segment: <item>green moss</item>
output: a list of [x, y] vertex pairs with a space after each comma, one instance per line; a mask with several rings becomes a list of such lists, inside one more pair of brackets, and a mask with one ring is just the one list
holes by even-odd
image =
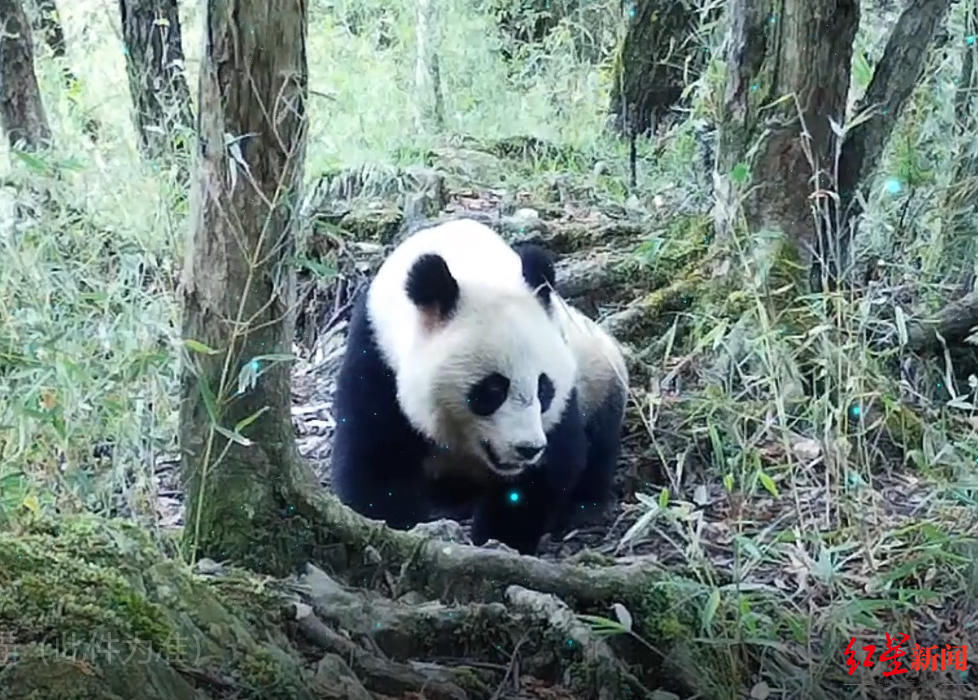
[[[249, 690], [247, 698], [311, 698], [299, 656], [271, 617], [280, 610], [281, 601], [257, 579], [234, 571], [218, 585], [192, 575], [184, 564], [157, 552], [149, 535], [130, 523], [84, 515], [34, 521], [19, 533], [0, 532], [0, 629], [12, 636], [19, 656], [0, 672], [0, 682], [17, 689], [4, 697], [76, 698], [125, 696], [137, 687], [146, 699], [199, 698], [175, 667], [214, 666]], [[38, 674], [33, 664], [40, 659], [52, 669]], [[97, 687], [85, 683], [87, 676], [99, 679]]]
[[[678, 215], [671, 219], [662, 235], [651, 238], [640, 244], [636, 251], [634, 270], [626, 270], [630, 273], [637, 272], [642, 281], [641, 285], [652, 289], [669, 285], [689, 267], [696, 264], [706, 255], [713, 236], [713, 227], [712, 220], [708, 215], [700, 214]], [[631, 276], [632, 285], [636, 280]]]
[[660, 640], [664, 642], [692, 640], [696, 622], [693, 611], [680, 601], [671, 588], [664, 586], [656, 586], [649, 589], [638, 605], [636, 619], [636, 633], [648, 640]]
[[375, 242], [386, 245], [392, 242], [394, 237], [401, 227], [403, 220], [403, 213], [399, 207], [380, 201], [355, 201], [353, 207], [340, 218], [339, 226], [350, 234], [353, 240]]
[[[170, 631], [161, 608], [148, 601], [137, 588], [139, 577], [133, 572], [133, 581], [123, 574], [122, 553], [103, 533], [97, 532], [86, 517], [62, 526], [58, 535], [25, 533], [18, 535], [0, 532], [0, 621], [20, 639], [27, 641], [40, 641], [64, 634], [86, 634], [96, 627], [115, 637], [144, 640], [161, 650]], [[136, 541], [125, 547], [137, 561], [146, 557]], [[79, 556], [80, 551], [86, 553], [85, 559]]]
[[248, 687], [254, 692], [255, 696], [269, 700], [290, 700], [302, 694], [304, 679], [289, 672], [288, 659], [283, 659], [281, 653], [273, 647], [261, 646], [244, 655], [239, 666], [239, 670]]

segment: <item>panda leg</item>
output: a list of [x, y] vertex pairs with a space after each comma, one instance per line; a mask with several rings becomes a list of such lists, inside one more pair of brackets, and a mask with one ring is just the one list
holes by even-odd
[[341, 501], [364, 516], [386, 521], [389, 526], [400, 529], [409, 528], [426, 519], [429, 513], [429, 504], [421, 465], [426, 449], [424, 441], [410, 431], [397, 413], [350, 411], [345, 414], [334, 436], [331, 476], [333, 490]]
[[552, 516], [553, 500], [541, 474], [534, 474], [533, 477], [520, 479], [510, 483], [498, 483], [489, 488], [487, 493], [478, 501], [473, 513], [472, 542], [479, 547], [491, 538], [515, 549], [521, 553], [531, 555], [536, 553], [541, 536], [548, 531]]
[[585, 430], [588, 439], [587, 464], [571, 495], [572, 506], [571, 515], [575, 523], [586, 522], [602, 514], [611, 496], [613, 476], [617, 468], [621, 442], [621, 434], [625, 403], [625, 394], [619, 390], [608, 397], [588, 419]]
[[391, 527], [397, 529], [408, 529], [428, 518], [427, 502], [423, 482], [408, 476], [393, 478], [381, 471], [364, 466], [370, 464], [368, 459], [356, 461], [361, 467], [351, 464], [348, 470], [337, 470], [334, 461], [333, 490], [342, 502], [365, 517], [384, 521]]
[[535, 554], [543, 534], [553, 531], [556, 524], [566, 517], [573, 487], [585, 467], [586, 438], [577, 402], [576, 393], [572, 393], [560, 422], [548, 433], [548, 445], [540, 463], [510, 482], [496, 482], [478, 503], [473, 516], [472, 539], [477, 546], [489, 539], [495, 539], [516, 549], [523, 554]]
[[426, 519], [429, 512], [429, 504], [425, 494], [422, 464], [429, 447], [423, 437], [413, 430], [400, 409], [396, 397], [396, 384], [393, 374], [383, 361], [374, 341], [372, 330], [366, 318], [364, 293], [357, 302], [352, 314], [346, 352], [338, 377], [334, 403], [337, 426], [333, 439], [331, 477], [333, 490], [340, 500], [364, 516], [384, 520], [393, 528], [408, 528]]

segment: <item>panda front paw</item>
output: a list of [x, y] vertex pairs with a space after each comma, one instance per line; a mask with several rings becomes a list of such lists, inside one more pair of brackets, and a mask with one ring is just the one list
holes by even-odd
[[471, 544], [471, 540], [469, 539], [461, 525], [457, 521], [446, 519], [441, 519], [433, 521], [420, 523], [411, 528], [410, 532], [414, 534], [460, 544]]

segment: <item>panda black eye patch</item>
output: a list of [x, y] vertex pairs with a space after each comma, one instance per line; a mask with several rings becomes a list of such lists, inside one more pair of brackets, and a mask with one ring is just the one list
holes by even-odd
[[555, 394], [555, 388], [550, 378], [544, 373], [540, 373], [538, 380], [538, 387], [537, 391], [541, 406], [541, 412], [546, 412], [549, 408]]
[[470, 388], [467, 395], [468, 403], [471, 411], [477, 415], [485, 417], [495, 412], [505, 401], [509, 390], [510, 382], [508, 378], [497, 372], [493, 372], [482, 379]]

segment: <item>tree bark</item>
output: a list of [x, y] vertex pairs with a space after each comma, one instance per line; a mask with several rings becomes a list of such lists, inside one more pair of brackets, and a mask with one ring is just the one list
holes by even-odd
[[859, 0], [730, 0], [727, 75], [724, 116], [719, 129], [720, 178], [717, 183], [719, 227], [721, 235], [731, 231], [737, 204], [733, 190], [734, 181], [749, 180], [741, 205], [751, 234], [767, 240], [757, 247], [769, 267], [772, 255], [782, 260], [797, 282], [803, 283], [797, 273], [811, 268], [818, 248], [817, 225], [812, 209], [810, 193], [831, 186], [834, 167], [834, 140], [830, 120], [843, 124], [849, 85], [852, 44], [859, 21]]
[[185, 75], [181, 33], [177, 0], [119, 0], [129, 86], [134, 108], [134, 120], [140, 142], [145, 154], [151, 159], [159, 158], [175, 150], [182, 150], [181, 130], [189, 131], [193, 124], [190, 94]]
[[[290, 411], [290, 360], [294, 321], [295, 273], [290, 264], [305, 154], [307, 77], [305, 0], [212, 0], [207, 7], [206, 43], [201, 74], [198, 129], [200, 154], [193, 194], [194, 218], [183, 283], [184, 335], [193, 353], [184, 371], [180, 429], [187, 500], [187, 542], [201, 555], [232, 559], [260, 570], [283, 572], [301, 560], [303, 534], [291, 531], [296, 525], [289, 496], [299, 485], [312, 485], [313, 474], [297, 455]], [[201, 351], [201, 342], [214, 351]]]
[[48, 145], [51, 139], [51, 132], [34, 70], [33, 40], [31, 30], [20, 0], [0, 0], [0, 125], [6, 133], [11, 147], [22, 146], [32, 150]]
[[654, 0], [640, 0], [628, 10], [629, 23], [615, 66], [610, 105], [615, 130], [624, 135], [643, 134], [652, 129], [663, 114], [680, 100], [685, 84], [685, 75], [688, 60], [692, 62], [694, 71], [705, 62], [704, 54], [691, 51], [693, 35], [698, 23], [698, 3], [686, 0], [665, 3]]
[[850, 230], [861, 212], [857, 190], [876, 170], [891, 133], [922, 74], [928, 51], [939, 23], [945, 17], [951, 0], [910, 0], [902, 12], [887, 41], [884, 51], [865, 94], [856, 107], [856, 116], [872, 108], [871, 116], [860, 120], [846, 134], [838, 165], [838, 191], [841, 216], [837, 222], [839, 233], [833, 242], [835, 250], [825, 251], [834, 268], [829, 275], [836, 277], [840, 275], [854, 230]]

